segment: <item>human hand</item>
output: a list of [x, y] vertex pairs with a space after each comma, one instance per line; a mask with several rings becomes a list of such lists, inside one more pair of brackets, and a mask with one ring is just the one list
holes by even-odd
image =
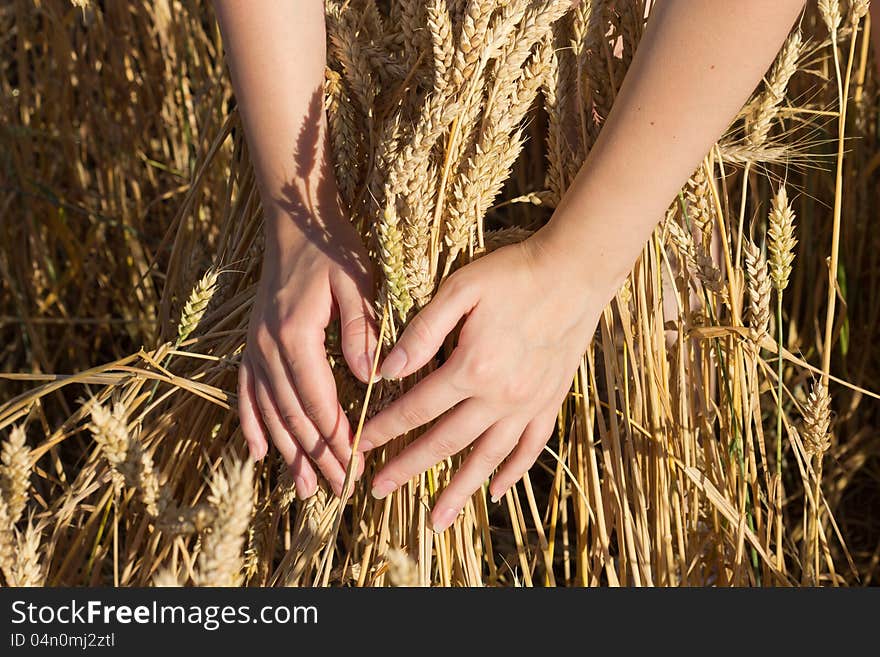
[[443, 415], [439, 422], [390, 461], [373, 478], [373, 495], [381, 499], [430, 467], [474, 443], [472, 450], [436, 503], [431, 516], [435, 532], [450, 526], [469, 498], [506, 458], [490, 484], [491, 499], [497, 500], [532, 466], [552, 433], [557, 414], [607, 299], [590, 289], [571, 258], [539, 232], [524, 242], [497, 250], [452, 274], [441, 286], [435, 298], [412, 320], [381, 366], [383, 378], [405, 377], [427, 364], [462, 317], [466, 317], [457, 346], [448, 361], [366, 423], [361, 440], [361, 449], [373, 449]]
[[[242, 429], [253, 459], [265, 457], [270, 439], [289, 466], [300, 500], [313, 495], [317, 487], [316, 465], [336, 494], [340, 496], [351, 453], [351, 428], [337, 397], [335, 381], [326, 356], [324, 330], [333, 316], [339, 316], [343, 355], [353, 374], [365, 383], [369, 378], [377, 341], [370, 303], [372, 286], [366, 253], [353, 227], [340, 216], [324, 222], [320, 239], [312, 228], [301, 230], [299, 220], [286, 216], [266, 224], [274, 236], [268, 240], [263, 269], [250, 321], [246, 348], [239, 371], [239, 410]], [[364, 468], [361, 458], [358, 473]]]

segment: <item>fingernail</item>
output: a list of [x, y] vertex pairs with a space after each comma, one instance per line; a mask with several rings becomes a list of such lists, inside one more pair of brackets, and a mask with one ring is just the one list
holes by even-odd
[[387, 380], [396, 379], [404, 368], [407, 362], [407, 356], [404, 350], [400, 346], [393, 348], [382, 364], [381, 371], [382, 377]]
[[432, 514], [432, 528], [435, 533], [439, 533], [447, 529], [453, 522], [457, 514], [456, 510], [451, 508], [443, 508]]
[[371, 493], [374, 498], [379, 500], [383, 499], [395, 489], [395, 484], [389, 480], [375, 481], [372, 488]]

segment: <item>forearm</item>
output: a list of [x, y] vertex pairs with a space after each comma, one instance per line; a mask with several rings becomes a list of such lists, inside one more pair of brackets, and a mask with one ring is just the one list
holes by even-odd
[[743, 0], [734, 3], [717, 0], [660, 0], [654, 7], [643, 38], [612, 109], [589, 156], [545, 230], [551, 241], [569, 253], [574, 272], [589, 281], [596, 293], [610, 296], [622, 282], [648, 237], [676, 193], [754, 90], [791, 28], [803, 4], [802, 0]]
[[283, 236], [290, 237], [302, 232], [300, 219], [315, 207], [335, 207], [335, 187], [327, 165], [326, 122], [323, 104], [323, 83], [326, 58], [323, 0], [215, 0], [215, 7], [223, 37], [233, 84], [263, 202], [269, 249]]

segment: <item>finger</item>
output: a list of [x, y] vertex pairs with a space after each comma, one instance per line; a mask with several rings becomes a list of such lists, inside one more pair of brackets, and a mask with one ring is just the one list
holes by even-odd
[[[339, 426], [331, 433], [329, 439], [323, 436], [313, 420], [309, 418], [303, 406], [300, 389], [296, 388], [292, 376], [281, 355], [262, 360], [262, 367], [269, 377], [274, 400], [283, 421], [298, 439], [302, 439], [310, 444], [317, 440], [325, 442], [343, 469], [347, 463], [351, 453], [349, 437], [350, 428], [346, 417], [335, 397], [336, 393], [334, 381], [332, 402]], [[329, 479], [330, 475], [325, 474]]]
[[474, 400], [467, 400], [459, 407], [444, 417], [424, 435], [407, 447], [384, 466], [374, 478], [372, 492], [374, 497], [381, 499], [410, 480], [446, 458], [460, 451], [472, 442], [492, 424], [492, 419], [483, 406]]
[[343, 354], [353, 374], [362, 382], [367, 383], [371, 374], [377, 341], [377, 334], [371, 307], [367, 300], [366, 291], [361, 289], [358, 284], [344, 273], [339, 273], [331, 282], [331, 288], [339, 313]]
[[497, 501], [532, 467], [555, 429], [558, 415], [558, 409], [553, 409], [533, 419], [522, 434], [515, 449], [492, 479], [489, 489], [492, 501]]
[[351, 444], [352, 432], [347, 418], [338, 400], [336, 385], [324, 348], [323, 331], [318, 330], [295, 336], [282, 336], [282, 348], [287, 370], [291, 376], [300, 408], [329, 446], [344, 468], [351, 456]]
[[252, 459], [259, 460], [266, 455], [268, 448], [268, 440], [266, 432], [260, 419], [259, 409], [257, 405], [254, 390], [252, 366], [248, 357], [244, 356], [240, 364], [238, 375], [238, 404], [240, 424], [243, 435], [248, 445], [249, 452]]
[[[344, 467], [325, 441], [319, 434], [313, 423], [307, 418], [299, 403], [299, 399], [296, 391], [288, 388], [289, 392], [281, 393], [286, 395], [285, 404], [286, 410], [283, 415], [278, 406], [280, 400], [275, 390], [267, 384], [264, 394], [286, 432], [321, 472], [336, 494], [341, 491], [344, 475]], [[264, 401], [258, 398], [262, 410]], [[260, 386], [258, 380], [257, 391], [260, 395]], [[268, 365], [263, 361], [264, 369]], [[276, 436], [273, 432], [273, 443]]]
[[473, 287], [460, 284], [453, 276], [442, 285], [432, 301], [413, 318], [382, 364], [381, 371], [383, 378], [392, 379], [407, 376], [424, 365], [437, 353], [447, 335], [454, 329], [460, 318], [472, 310], [478, 300]]
[[432, 372], [410, 390], [368, 421], [364, 428], [360, 442], [360, 448], [365, 450], [377, 447], [435, 419], [466, 398], [466, 394], [451, 383], [447, 365]]
[[269, 385], [263, 381], [261, 373], [256, 372], [254, 385], [256, 401], [261, 413], [264, 423], [270, 434], [273, 443], [287, 465], [296, 484], [296, 494], [302, 500], [314, 494], [317, 488], [317, 476], [306, 455], [283, 422], [280, 417], [269, 393]]
[[450, 526], [464, 507], [470, 497], [476, 492], [514, 448], [523, 428], [522, 424], [512, 419], [498, 422], [488, 429], [478, 440], [460, 468], [437, 501], [431, 514], [432, 526], [435, 532], [441, 532]]

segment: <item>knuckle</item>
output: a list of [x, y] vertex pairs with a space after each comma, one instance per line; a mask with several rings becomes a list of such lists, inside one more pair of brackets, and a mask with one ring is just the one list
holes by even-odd
[[420, 408], [412, 404], [401, 404], [399, 411], [400, 416], [408, 427], [419, 427], [427, 421], [425, 414]]
[[428, 444], [431, 456], [438, 462], [454, 454], [458, 451], [450, 437], [446, 435], [438, 435], [431, 440]]
[[444, 295], [453, 296], [466, 292], [469, 286], [468, 278], [463, 270], [458, 270], [445, 278], [438, 291]]
[[314, 422], [318, 422], [323, 416], [323, 405], [317, 400], [313, 398], [304, 396], [301, 400], [301, 403], [305, 416]]
[[274, 411], [273, 405], [270, 398], [265, 394], [261, 394], [265, 391], [258, 389], [254, 401], [254, 407], [261, 417], [265, 419], [271, 415]]
[[491, 356], [485, 353], [472, 351], [465, 355], [462, 362], [461, 369], [464, 379], [473, 386], [480, 387], [486, 384], [492, 383], [495, 365]]
[[499, 445], [488, 445], [483, 449], [473, 451], [473, 456], [476, 460], [478, 465], [483, 469], [491, 472], [499, 465], [506, 455], [504, 450]]
[[300, 414], [290, 410], [282, 411], [282, 421], [285, 425], [296, 438], [303, 434], [305, 423], [304, 419]]
[[275, 410], [267, 403], [258, 403], [257, 406], [260, 415], [264, 420], [271, 417]]
[[369, 317], [363, 313], [359, 313], [349, 317], [340, 325], [341, 335], [348, 338], [360, 336], [368, 331]]
[[267, 325], [261, 324], [253, 331], [253, 343], [257, 353], [263, 356], [266, 354], [271, 352], [276, 342], [275, 338]]

